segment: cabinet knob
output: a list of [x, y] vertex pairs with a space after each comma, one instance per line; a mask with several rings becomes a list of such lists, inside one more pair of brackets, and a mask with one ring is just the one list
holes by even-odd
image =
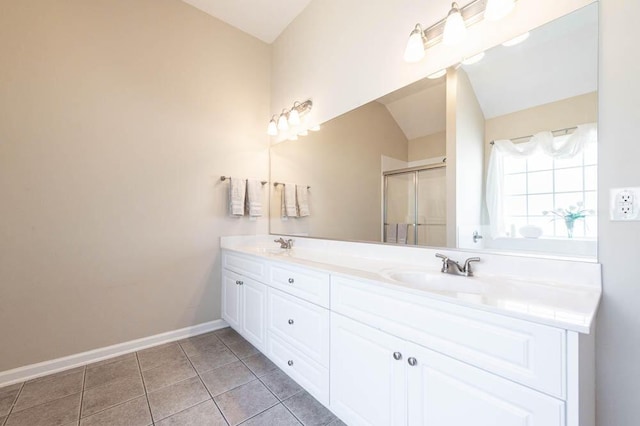
[[289, 278], [288, 281], [289, 284], [293, 284], [294, 282], [294, 278]]
[[408, 364], [411, 366], [416, 366], [417, 364], [417, 359], [413, 357], [409, 357], [408, 360]]
[[240, 285], [240, 281], [238, 280], [236, 280], [235, 283], [236, 285]]
[[294, 320], [293, 319], [289, 319], [288, 322], [289, 325], [293, 325], [294, 324]]
[[396, 360], [401, 360], [402, 358], [402, 354], [399, 352], [394, 352], [393, 354], [393, 358]]
[[243, 281], [238, 281], [239, 286], [240, 285], [243, 285], [244, 284]]
[[290, 366], [293, 366], [294, 363], [293, 360], [290, 360], [286, 363]]

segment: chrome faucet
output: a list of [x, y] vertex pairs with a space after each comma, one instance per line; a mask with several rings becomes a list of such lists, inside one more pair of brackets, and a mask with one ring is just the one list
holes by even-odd
[[442, 265], [441, 272], [446, 273], [450, 273], [458, 275], [473, 276], [471, 265], [472, 262], [479, 262], [481, 258], [477, 257], [473, 257], [466, 259], [463, 265], [458, 262], [453, 260], [446, 256], [436, 252], [436, 257], [442, 259]]
[[280, 244], [280, 248], [285, 249], [291, 249], [293, 246], [293, 241], [292, 239], [284, 240], [285, 239], [281, 237], [278, 239], [273, 241]]

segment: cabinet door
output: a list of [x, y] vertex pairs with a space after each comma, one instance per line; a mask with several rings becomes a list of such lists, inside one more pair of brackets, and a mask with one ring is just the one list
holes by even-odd
[[222, 275], [222, 318], [233, 328], [237, 331], [241, 331], [242, 312], [241, 293], [241, 285], [238, 284], [244, 279], [239, 275], [227, 270], [223, 270]]
[[[337, 314], [331, 313], [331, 343], [330, 396], [332, 410], [348, 425], [399, 425], [406, 424], [406, 370], [405, 352], [406, 342], [387, 334]], [[394, 352], [400, 357], [399, 361], [394, 358]]]
[[242, 297], [242, 323], [241, 334], [258, 349], [264, 352], [266, 348], [266, 312], [267, 288], [265, 285], [253, 280], [244, 278], [241, 285]]
[[[407, 353], [408, 411], [408, 425], [451, 426], [564, 426], [564, 402], [508, 380], [499, 377], [485, 371], [416, 345], [410, 344], [411, 348]], [[408, 360], [415, 361], [415, 365], [410, 365]]]

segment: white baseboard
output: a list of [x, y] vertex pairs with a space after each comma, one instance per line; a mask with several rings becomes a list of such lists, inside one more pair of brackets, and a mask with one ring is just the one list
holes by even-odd
[[0, 372], [0, 388], [5, 386], [84, 365], [133, 352], [161, 344], [183, 339], [229, 326], [224, 320], [221, 319], [159, 334], [88, 351], [68, 356]]

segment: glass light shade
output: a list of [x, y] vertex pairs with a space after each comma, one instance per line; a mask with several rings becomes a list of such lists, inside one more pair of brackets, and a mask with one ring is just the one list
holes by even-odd
[[286, 114], [283, 112], [280, 116], [277, 123], [277, 129], [281, 131], [286, 131], [289, 129], [289, 125], [287, 119]]
[[407, 62], [412, 63], [420, 61], [424, 57], [425, 53], [425, 42], [424, 34], [419, 23], [411, 33], [404, 53], [404, 60]]
[[500, 19], [506, 16], [514, 9], [515, 5], [515, 0], [488, 0], [487, 3], [484, 14], [484, 18], [488, 20], [495, 21]]
[[477, 54], [463, 60], [462, 63], [465, 65], [471, 65], [476, 63], [483, 59], [485, 55], [484, 51]]
[[267, 134], [271, 136], [277, 136], [278, 132], [277, 125], [275, 119], [272, 118], [269, 123], [267, 131]]
[[446, 69], [442, 69], [440, 70], [435, 72], [427, 76], [428, 79], [436, 79], [441, 77], [445, 75], [446, 73]]
[[524, 42], [530, 35], [529, 31], [516, 37], [501, 44], [506, 47], [510, 47], [518, 44]]
[[294, 133], [295, 134], [291, 134], [288, 138], [288, 140], [293, 141], [294, 141], [298, 140], [298, 136]]
[[314, 125], [310, 127], [309, 128], [310, 131], [319, 131], [321, 127], [319, 124], [315, 124], [317, 125]]
[[446, 20], [443, 35], [443, 44], [452, 46], [460, 44], [466, 37], [466, 26], [463, 19], [457, 4], [454, 2]]
[[308, 130], [306, 129], [304, 129], [298, 132], [298, 136], [307, 136], [308, 134]]
[[297, 126], [301, 123], [300, 116], [298, 110], [294, 107], [289, 113], [288, 123], [292, 126]]

